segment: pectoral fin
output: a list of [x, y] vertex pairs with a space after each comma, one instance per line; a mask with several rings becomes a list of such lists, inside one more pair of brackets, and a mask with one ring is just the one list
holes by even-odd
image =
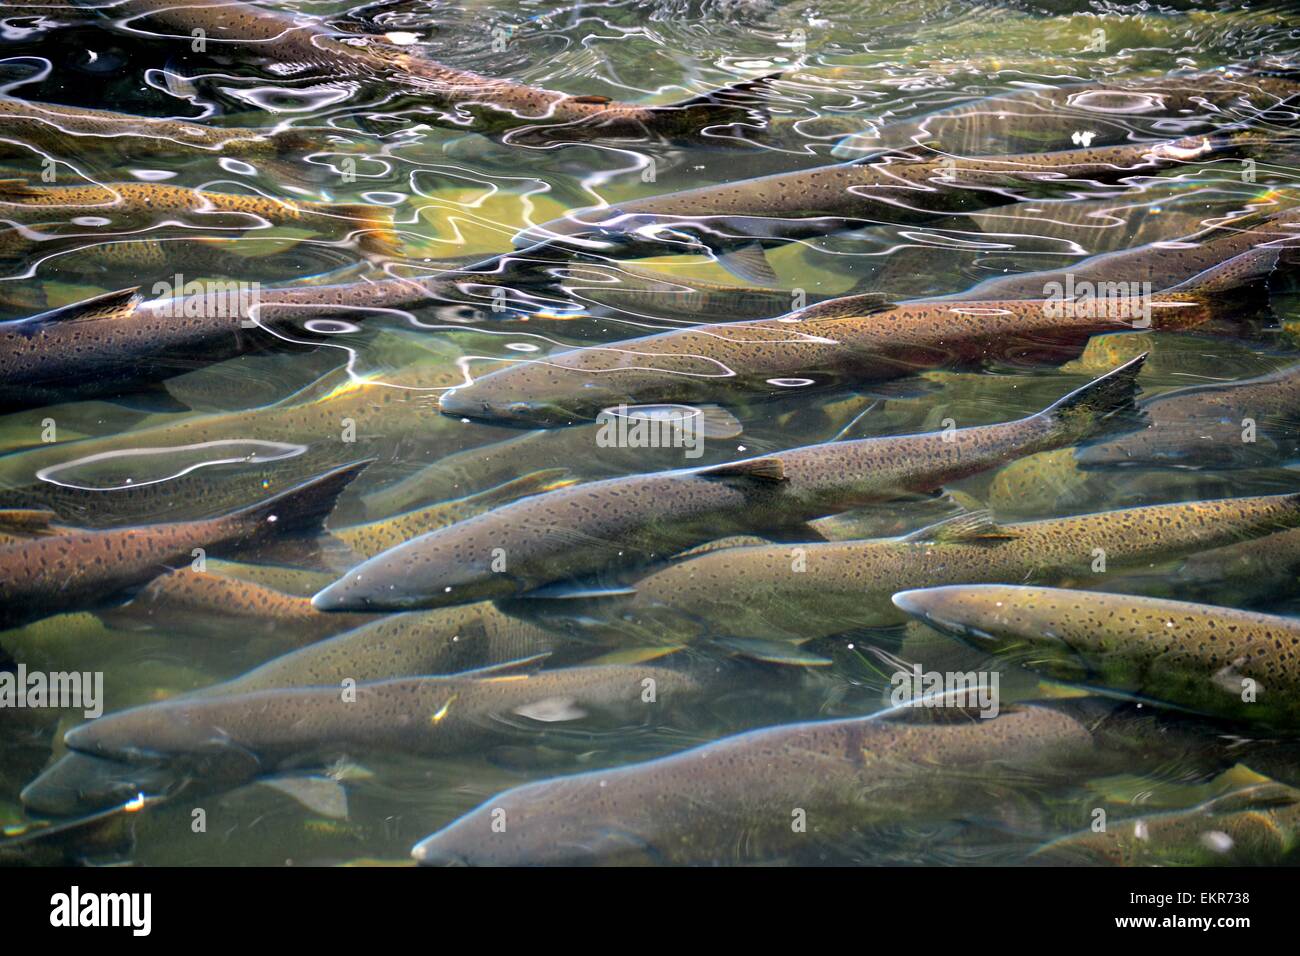
[[287, 776], [262, 779], [257, 784], [287, 795], [310, 812], [331, 819], [347, 819], [349, 812], [347, 795], [343, 786], [331, 778], [316, 776]]

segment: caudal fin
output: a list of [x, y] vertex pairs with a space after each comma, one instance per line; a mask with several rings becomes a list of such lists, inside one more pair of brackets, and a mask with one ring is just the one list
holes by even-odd
[[1143, 353], [1084, 386], [1066, 395], [1041, 413], [1059, 423], [1073, 441], [1079, 441], [1099, 435], [1112, 428], [1133, 428], [1141, 421], [1135, 401], [1140, 390], [1137, 377], [1149, 354]]
[[695, 97], [665, 106], [650, 108], [655, 129], [683, 134], [697, 132], [711, 126], [737, 122], [748, 117], [759, 117], [766, 124], [770, 112], [763, 97], [754, 95], [782, 76], [779, 71], [764, 76], [743, 80]]
[[1252, 249], [1205, 270], [1189, 279], [1154, 296], [1152, 303], [1153, 317], [1158, 328], [1167, 329], [1191, 327], [1213, 319], [1240, 319], [1256, 313], [1268, 304], [1268, 281], [1276, 273], [1294, 269], [1300, 258], [1300, 248], [1272, 245]]
[[299, 537], [313, 537], [325, 532], [324, 522], [334, 508], [337, 498], [350, 482], [376, 459], [367, 459], [339, 467], [253, 505], [232, 513], [221, 520], [232, 523], [244, 530], [244, 536], [239, 542], [241, 546], [266, 538]]

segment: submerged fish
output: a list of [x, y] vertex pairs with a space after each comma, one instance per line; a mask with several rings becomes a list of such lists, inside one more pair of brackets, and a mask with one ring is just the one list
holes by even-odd
[[388, 257], [397, 250], [391, 209], [360, 204], [279, 199], [259, 194], [220, 193], [157, 183], [117, 183], [70, 186], [33, 186], [22, 180], [0, 180], [0, 220], [24, 227], [0, 234], [0, 246], [9, 256], [30, 249], [34, 241], [55, 237], [100, 236], [99, 230], [120, 231], [154, 227], [162, 220], [177, 217], [194, 225], [237, 231], [274, 226], [304, 227], [338, 236], [355, 236], [362, 252]]
[[1249, 213], [1229, 217], [1190, 234], [1091, 256], [1065, 267], [993, 277], [964, 292], [947, 298], [1037, 298], [1050, 283], [1150, 283], [1152, 289], [1165, 289], [1186, 281], [1212, 267], [1258, 249], [1269, 247], [1284, 250], [1282, 254], [1289, 259], [1300, 244], [1300, 209], [1279, 207], [1276, 199], [1270, 199]]
[[565, 723], [578, 727], [616, 728], [631, 722], [658, 722], [701, 690], [700, 682], [684, 673], [659, 667], [608, 665], [528, 673], [511, 664], [459, 675], [403, 678], [343, 686], [284, 688], [239, 694], [178, 699], [117, 712], [69, 730], [64, 739], [71, 750], [133, 762], [181, 764], [217, 776], [250, 778], [308, 758], [325, 759], [344, 754], [387, 752], [431, 756], [468, 753], [541, 724]]
[[1230, 73], [1201, 71], [1184, 75], [1148, 77], [1101, 82], [1072, 83], [1054, 88], [1040, 84], [974, 99], [917, 117], [892, 120], [841, 143], [837, 150], [936, 144], [949, 152], [970, 155], [1000, 150], [1034, 149], [1070, 141], [1073, 136], [1086, 132], [1089, 142], [1098, 146], [1131, 140], [1139, 123], [1147, 136], [1210, 132], [1227, 118], [1255, 122], [1261, 117], [1294, 117], [1293, 99], [1300, 91], [1300, 83], [1292, 76], [1256, 72]]
[[594, 419], [606, 408], [652, 402], [726, 402], [757, 395], [773, 396], [788, 392], [793, 382], [805, 388], [897, 378], [919, 370], [985, 360], [1007, 354], [1070, 358], [1093, 334], [1136, 327], [1167, 331], [1195, 328], [1250, 308], [1250, 303], [1229, 292], [1267, 279], [1279, 262], [1277, 249], [1247, 253], [1248, 263], [1232, 260], [1175, 287], [1148, 296], [1123, 288], [1097, 296], [1042, 293], [1037, 299], [890, 303], [877, 294], [838, 298], [765, 321], [695, 326], [613, 343], [557, 352], [545, 357], [513, 363], [443, 393], [439, 408], [447, 415], [541, 426], [558, 426]]
[[139, 527], [98, 531], [76, 531], [36, 538], [0, 548], [0, 628], [12, 628], [55, 613], [93, 608], [157, 577], [170, 566], [192, 562], [195, 548], [218, 555], [253, 549], [277, 538], [314, 537], [322, 532], [322, 523], [332, 509], [336, 497], [369, 462], [363, 462], [338, 469], [225, 516], [205, 521], [148, 525]]
[[1076, 459], [1084, 467], [1117, 466], [1195, 468], [1252, 467], [1290, 457], [1300, 445], [1300, 365], [1294, 365], [1258, 378], [1180, 388], [1144, 401], [1145, 428], [1120, 438], [1112, 439], [1080, 451]]
[[1206, 714], [1294, 728], [1300, 720], [1300, 619], [1186, 602], [1087, 591], [988, 584], [951, 586], [901, 592], [892, 599], [899, 608], [941, 630], [963, 637], [980, 648], [1028, 655], [1027, 665], [1054, 676], [1142, 694]]
[[[506, 615], [489, 601], [449, 608], [385, 616], [345, 632], [277, 657], [242, 675], [198, 692], [202, 696], [240, 694], [277, 688], [339, 685], [346, 679], [365, 682], [433, 674], [447, 674], [488, 667], [552, 652], [561, 639], [550, 631]], [[327, 618], [347, 615], [320, 615]]]
[[906, 709], [853, 719], [785, 725], [749, 732], [654, 761], [527, 784], [502, 793], [415, 845], [411, 856], [425, 865], [729, 864], [801, 858], [816, 860], [844, 845], [858, 828], [987, 809], [1006, 796], [971, 781], [992, 784], [992, 775], [1055, 776], [1071, 764], [1088, 760], [1094, 741], [1086, 726], [1058, 711], [1030, 706], [1003, 710], [997, 717], [944, 724], [908, 722]]
[[333, 79], [352, 77], [404, 84], [420, 97], [448, 111], [447, 121], [463, 127], [467, 121], [484, 130], [505, 130], [519, 127], [564, 126], [563, 134], [585, 136], [642, 136], [649, 132], [688, 137], [708, 126], [745, 119], [750, 111], [726, 98], [750, 89], [755, 81], [744, 81], [714, 93], [663, 106], [638, 106], [595, 95], [573, 96], [449, 67], [391, 43], [384, 37], [336, 33], [319, 19], [275, 11], [238, 0], [127, 0], [113, 7], [114, 15], [129, 14], [134, 32], [155, 24], [185, 36], [202, 35], [216, 53], [237, 50], [272, 60], [276, 73], [318, 71]]
[[331, 529], [331, 535], [345, 544], [355, 554], [367, 559], [420, 534], [450, 525], [509, 502], [571, 483], [563, 481], [564, 469], [556, 468], [528, 474], [491, 489], [451, 501], [441, 502], [363, 524]]
[[802, 642], [862, 627], [886, 627], [907, 619], [890, 601], [898, 590], [947, 584], [1005, 581], [1059, 583], [1063, 580], [1105, 582], [1107, 573], [1158, 563], [1188, 553], [1300, 525], [1300, 495], [1290, 494], [1157, 505], [1005, 525], [994, 524], [986, 513], [966, 513], [900, 538], [735, 547], [681, 559], [624, 587], [588, 592], [576, 587], [573, 599], [546, 591], [537, 599], [513, 601], [508, 610], [580, 634], [607, 632], [657, 645], [714, 637]]
[[275, 156], [287, 151], [316, 148], [317, 142], [310, 132], [289, 127], [263, 129], [213, 126], [194, 121], [145, 117], [94, 109], [0, 97], [0, 135], [13, 136], [56, 155], [70, 151], [116, 149], [127, 155], [138, 156], [148, 153], [174, 154], [180, 148], [207, 151], [224, 155], [253, 158]]
[[[589, 302], [623, 313], [685, 319], [695, 323], [707, 316], [719, 321], [765, 318], [788, 312], [795, 298], [795, 292], [749, 285], [739, 286], [672, 274], [662, 269], [643, 268], [624, 263], [602, 267], [588, 263], [573, 263], [566, 267], [556, 281], [566, 294], [581, 302]], [[828, 295], [804, 293], [802, 301], [813, 304], [832, 298]]]
[[1171, 866], [1221, 866], [1274, 865], [1284, 863], [1300, 845], [1300, 791], [1275, 783], [1261, 783], [1218, 797], [1190, 809], [1146, 815], [1140, 818], [1110, 821], [1104, 831], [1087, 830], [1054, 840], [1034, 852], [1031, 861], [1052, 865]]
[[291, 646], [310, 643], [364, 623], [364, 616], [332, 615], [315, 610], [308, 597], [290, 594], [224, 574], [183, 568], [158, 576], [123, 606], [99, 610], [98, 616], [113, 628], [171, 627], [171, 622], [183, 620], [185, 635], [208, 634], [225, 637], [235, 630], [243, 636], [258, 632], [269, 633]]
[[583, 248], [616, 249], [630, 255], [642, 250], [657, 256], [675, 244], [698, 252], [700, 246], [724, 251], [720, 261], [744, 280], [771, 282], [770, 266], [754, 243], [818, 236], [874, 221], [924, 223], [943, 216], [985, 209], [1018, 201], [1017, 187], [1063, 180], [1113, 182], [1178, 163], [1188, 163], [1241, 150], [1243, 139], [1234, 136], [1014, 155], [970, 157], [921, 156], [903, 153], [695, 189], [569, 213], [565, 217], [521, 232], [514, 241], [521, 246], [549, 245], [559, 241]]
[[[162, 416], [159, 424], [104, 436], [40, 446], [0, 457], [0, 490], [0, 500], [12, 507], [49, 508], [87, 525], [104, 526], [166, 513], [216, 514], [263, 496], [267, 488], [277, 488], [363, 456], [396, 454], [399, 450], [431, 445], [445, 448], [453, 433], [465, 445], [494, 439], [491, 428], [468, 434], [449, 419], [432, 413], [431, 391], [455, 383], [461, 376], [450, 360], [434, 357], [381, 376], [354, 377], [347, 369], [336, 370], [279, 402], [241, 411]], [[180, 476], [174, 466], [229, 459], [232, 447], [242, 460], [229, 465], [203, 467]], [[97, 476], [104, 467], [112, 480], [105, 482]], [[353, 442], [339, 440], [352, 431]]]
[[723, 465], [609, 479], [546, 492], [421, 536], [368, 560], [316, 595], [313, 601], [321, 610], [399, 610], [450, 605], [517, 594], [566, 578], [662, 558], [707, 541], [740, 532], [803, 531], [808, 520], [869, 503], [937, 490], [943, 485], [1036, 451], [1067, 446], [1094, 437], [1132, 406], [1142, 356], [1069, 394], [1041, 412], [1007, 423], [905, 436], [824, 443]]

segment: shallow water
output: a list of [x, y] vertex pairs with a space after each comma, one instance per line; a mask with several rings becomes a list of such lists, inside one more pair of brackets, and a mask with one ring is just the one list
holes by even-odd
[[[515, 234], [573, 210], [849, 160], [879, 146], [943, 143], [950, 156], [1072, 149], [1086, 130], [1135, 143], [1177, 134], [1191, 116], [1030, 106], [1030, 120], [994, 108], [916, 132], [923, 116], [985, 97], [1113, 80], [1146, 80], [1184, 90], [1196, 71], [1233, 71], [1248, 93], [1248, 67], [1295, 65], [1295, 5], [915, 2], [796, 4], [774, 0], [554, 3], [277, 4], [331, 21], [341, 32], [411, 32], [416, 52], [452, 65], [569, 93], [665, 104], [768, 72], [783, 75], [760, 94], [771, 127], [729, 126], [690, 144], [607, 139], [515, 142], [438, 124], [425, 102], [396, 85], [282, 71], [245, 53], [197, 52], [92, 8], [7, 4], [0, 27], [4, 96], [226, 126], [307, 127], [312, 148], [267, 162], [179, 150], [136, 156], [105, 143], [42, 151], [3, 131], [5, 177], [52, 185], [138, 182], [391, 208], [401, 255], [376, 260], [347, 238], [271, 225], [234, 233], [229, 223], [151, 216], [141, 231], [80, 222], [81, 237], [39, 237], [4, 247], [0, 315], [12, 319], [129, 286], [159, 297], [186, 283], [235, 278], [256, 295], [289, 281], [325, 283], [436, 274], [446, 260], [477, 260], [509, 252]], [[1267, 304], [1226, 333], [1145, 331], [1108, 333], [1044, 362], [1027, 346], [959, 366], [941, 362], [888, 385], [835, 380], [818, 367], [770, 381], [761, 394], [720, 399], [742, 427], [689, 459], [679, 449], [603, 448], [590, 424], [541, 432], [438, 415], [440, 394], [496, 368], [562, 347], [599, 345], [698, 322], [739, 318], [722, 307], [672, 309], [663, 295], [622, 302], [591, 291], [628, 278], [593, 254], [557, 289], [470, 283], [447, 301], [414, 308], [359, 309], [251, 331], [270, 347], [224, 361], [179, 360], [164, 389], [21, 409], [0, 417], [0, 507], [53, 509], [66, 525], [105, 529], [221, 516], [350, 461], [375, 460], [340, 496], [330, 530], [466, 497], [541, 472], [529, 489], [761, 455], [819, 442], [993, 424], [1029, 415], [1141, 351], [1143, 401], [1186, 386], [1243, 382], [1295, 366], [1300, 305], [1293, 276], [1275, 275]], [[333, 818], [262, 785], [217, 786], [152, 806], [100, 840], [92, 830], [23, 845], [12, 857], [196, 865], [408, 861], [412, 845], [506, 788], [567, 773], [632, 764], [760, 726], [876, 712], [889, 703], [891, 662], [1002, 673], [1002, 706], [1052, 693], [1033, 673], [914, 625], [872, 629], [846, 618], [841, 632], [803, 649], [826, 660], [812, 667], [739, 658], [723, 641], [765, 635], [717, 633], [653, 664], [698, 673], [706, 691], [663, 719], [539, 721], [507, 708], [486, 718], [492, 739], [455, 756], [423, 757], [353, 744], [327, 756], [348, 797], [347, 817]], [[992, 277], [1068, 267], [1090, 256], [1183, 237], [1249, 208], [1288, 209], [1297, 169], [1286, 108], [1261, 119], [1234, 98], [1195, 115], [1214, 129], [1245, 122], [1278, 138], [1249, 166], [1234, 157], [1178, 166], [1118, 184], [1080, 180], [1024, 186], [1016, 203], [918, 224], [883, 219], [769, 248], [779, 314], [814, 298], [872, 289], [894, 300], [957, 295]], [[1043, 842], [1087, 828], [1098, 806], [1117, 819], [1194, 805], [1250, 781], [1184, 754], [1125, 773], [1108, 766], [1062, 780], [1050, 773], [981, 767], [931, 786], [970, 792], [969, 805], [851, 820], [784, 857], [800, 863], [1024, 863]], [[95, 607], [79, 607], [0, 633], [0, 656], [31, 670], [102, 672], [107, 712], [166, 699], [236, 677], [327, 632], [228, 606], [168, 603], [135, 586]], [[1170, 502], [1295, 492], [1295, 406], [1256, 412], [1264, 438], [1216, 457], [1194, 451], [1169, 466], [1079, 467], [1071, 452], [1043, 452], [944, 486], [948, 494], [854, 509], [835, 537], [903, 535], [966, 508], [989, 508], [1000, 520], [1027, 520]], [[1178, 577], [1181, 559], [1087, 582], [1090, 587], [1294, 614], [1296, 567]], [[16, 834], [43, 826], [18, 795], [57, 756], [80, 709], [0, 710], [0, 822]], [[361, 559], [329, 538], [320, 549], [205, 554], [206, 572], [307, 598]], [[145, 266], [92, 256], [115, 241], [231, 238], [223, 269], [184, 256]], [[644, 260], [679, 282], [741, 283], [707, 255]], [[548, 668], [594, 660], [630, 645], [558, 632]], [[761, 862], [761, 841], [739, 832], [730, 850], [692, 863]], [[597, 604], [590, 632], [619, 630], [617, 612]], [[473, 668], [509, 659], [488, 647], [459, 663]]]

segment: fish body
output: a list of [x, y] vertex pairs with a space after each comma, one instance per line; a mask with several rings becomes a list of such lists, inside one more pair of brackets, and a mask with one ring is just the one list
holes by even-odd
[[1299, 244], [1300, 209], [1264, 206], [1251, 213], [1229, 218], [1186, 235], [1090, 256], [1065, 267], [989, 278], [963, 293], [946, 298], [1038, 298], [1048, 283], [1149, 283], [1152, 289], [1168, 289], [1218, 265], [1266, 246], [1293, 249]]
[[1293, 728], [1300, 720], [1300, 619], [1187, 602], [1089, 591], [987, 584], [950, 586], [901, 592], [893, 597], [899, 608], [939, 629], [967, 639], [976, 646], [1004, 652], [1029, 651], [1031, 666], [1052, 676], [1084, 681], [1161, 700], [1204, 714]]
[[156, 25], [186, 37], [200, 35], [218, 51], [235, 50], [273, 60], [276, 73], [315, 71], [330, 75], [405, 84], [430, 103], [447, 109], [449, 121], [491, 132], [535, 126], [564, 127], [567, 134], [582, 136], [644, 136], [648, 131], [689, 137], [707, 126], [746, 118], [748, 111], [727, 100], [727, 95], [747, 91], [753, 81], [743, 81], [720, 92], [664, 106], [637, 106], [594, 95], [573, 96], [447, 66], [375, 36], [335, 34], [320, 19], [274, 11], [239, 0], [212, 3], [205, 0], [129, 0], [114, 7], [115, 14], [130, 14], [134, 29]]
[[1036, 850], [1032, 862], [1054, 865], [1140, 866], [1226, 866], [1275, 865], [1285, 863], [1300, 844], [1300, 792], [1278, 784], [1264, 783], [1229, 793], [1192, 808], [1109, 822], [1104, 831], [1084, 831], [1059, 838]]
[[333, 203], [280, 199], [258, 194], [221, 193], [156, 183], [116, 183], [69, 186], [32, 186], [21, 180], [0, 181], [0, 219], [24, 227], [22, 232], [12, 228], [0, 237], [0, 247], [12, 254], [31, 246], [31, 235], [73, 238], [87, 235], [86, 229], [122, 231], [150, 228], [162, 221], [179, 221], [228, 232], [279, 226], [307, 228], [343, 237], [356, 234], [359, 248], [368, 253], [387, 256], [395, 251], [391, 210], [359, 204]]
[[[725, 284], [622, 263], [615, 269], [598, 269], [586, 263], [569, 267], [558, 283], [568, 295], [581, 302], [589, 302], [619, 313], [683, 319], [695, 322], [706, 316], [728, 321], [766, 318], [788, 313], [796, 295], [791, 291], [748, 285]], [[803, 299], [811, 304], [832, 298], [828, 295], [804, 293]]]
[[363, 682], [446, 673], [492, 666], [551, 652], [561, 640], [555, 634], [533, 624], [507, 616], [488, 601], [480, 603], [407, 614], [387, 615], [278, 657], [242, 675], [199, 692], [202, 696], [238, 694], [278, 688], [338, 685], [346, 679]]
[[1147, 425], [1130, 435], [1110, 440], [1080, 451], [1076, 458], [1083, 467], [1233, 468], [1257, 466], [1267, 453], [1268, 461], [1289, 457], [1297, 449], [1297, 419], [1300, 415], [1300, 364], [1252, 379], [1185, 387], [1156, 396], [1143, 403]]
[[[954, 812], [975, 813], [981, 798], [997, 799], [973, 783], [990, 774], [1042, 774], [1084, 757], [1093, 748], [1090, 732], [1070, 716], [1044, 708], [1024, 707], [988, 718], [938, 724], [870, 717], [786, 725], [749, 732], [654, 761], [527, 784], [500, 794], [417, 844], [411, 854], [421, 864], [515, 865], [636, 864], [718, 865], [778, 861], [806, 854], [811, 861], [851, 837], [857, 828]], [[494, 833], [490, 822], [504, 814], [506, 826]]]
[[586, 634], [598, 629], [657, 644], [730, 636], [800, 642], [864, 627], [887, 627], [907, 620], [890, 600], [897, 591], [919, 587], [1001, 581], [1059, 583], [1063, 580], [1105, 582], [1107, 573], [1159, 563], [1186, 554], [1300, 525], [1300, 495], [1272, 495], [1150, 506], [1004, 525], [993, 524], [986, 515], [969, 513], [901, 538], [733, 547], [679, 560], [634, 582], [625, 593], [591, 598], [519, 600], [510, 609], [551, 626]]
[[1115, 415], [1131, 407], [1141, 357], [1069, 395], [1040, 413], [1002, 424], [895, 437], [824, 443], [718, 466], [631, 476], [575, 485], [533, 496], [412, 540], [370, 559], [315, 596], [314, 603], [323, 610], [404, 610], [512, 596], [562, 579], [651, 561], [729, 534], [801, 528], [808, 520], [877, 501], [936, 490], [943, 485], [1035, 451], [1067, 446], [1094, 435]]
[[132, 155], [151, 153], [170, 154], [181, 148], [205, 151], [231, 156], [254, 157], [275, 155], [285, 150], [310, 145], [309, 133], [292, 129], [217, 127], [194, 121], [136, 116], [116, 112], [2, 97], [0, 101], [0, 134], [14, 137], [57, 155], [73, 149], [92, 147], [96, 149], [115, 148]]
[[206, 521], [173, 523], [100, 531], [75, 531], [35, 538], [0, 548], [0, 627], [15, 627], [51, 614], [92, 608], [158, 576], [170, 566], [191, 563], [196, 548], [219, 554], [248, 549], [279, 536], [314, 535], [333, 506], [334, 500], [365, 464], [344, 467], [228, 515]]
[[149, 583], [126, 605], [99, 611], [99, 616], [113, 627], [138, 628], [156, 625], [165, 626], [167, 621], [186, 620], [186, 634], [211, 633], [215, 636], [229, 635], [236, 626], [241, 634], [252, 632], [269, 632], [289, 644], [298, 645], [317, 641], [365, 622], [366, 618], [324, 614], [312, 607], [309, 597], [290, 594], [224, 574], [182, 568], [159, 576]]
[[[292, 761], [348, 753], [392, 752], [426, 757], [468, 753], [531, 722], [575, 724], [592, 717], [591, 725], [620, 726], [633, 721], [658, 719], [677, 700], [699, 692], [698, 682], [684, 674], [656, 667], [605, 665], [495, 676], [450, 676], [405, 678], [356, 684], [351, 693], [338, 686], [285, 688], [230, 695], [184, 698], [118, 712], [71, 729], [64, 737], [70, 749], [100, 757], [139, 762], [231, 761], [235, 766], [264, 773]], [[643, 699], [649, 686], [654, 700]]]
[[895, 305], [874, 294], [838, 298], [762, 322], [734, 322], [690, 327], [612, 343], [556, 352], [543, 358], [515, 362], [443, 393], [439, 407], [447, 415], [551, 428], [596, 419], [605, 408], [654, 402], [724, 402], [785, 394], [796, 384], [803, 389], [891, 379], [929, 368], [945, 368], [1033, 348], [1040, 354], [1070, 357], [1095, 333], [1140, 328], [1171, 330], [1198, 327], [1232, 306], [1232, 301], [1192, 290], [1143, 296], [1123, 289], [1122, 294], [1066, 301], [1045, 293], [1035, 300], [913, 302]]
[[1110, 82], [1073, 83], [1057, 87], [1041, 85], [981, 97], [928, 113], [916, 119], [900, 118], [881, 123], [876, 130], [859, 133], [837, 148], [904, 148], [918, 144], [934, 144], [948, 152], [967, 155], [1048, 147], [1086, 135], [1090, 144], [1101, 146], [1125, 142], [1133, 137], [1137, 126], [1145, 136], [1209, 132], [1229, 117], [1250, 121], [1281, 107], [1300, 92], [1300, 86], [1293, 78], [1251, 73], [1235, 76], [1208, 71], [1181, 76], [1140, 78]]
[[379, 520], [331, 530], [331, 535], [345, 544], [356, 554], [368, 558], [421, 534], [456, 523], [500, 505], [529, 495], [544, 492], [559, 483], [564, 469], [546, 469], [514, 480], [492, 489], [458, 499], [429, 505]]
[[682, 234], [697, 245], [721, 249], [755, 241], [793, 240], [823, 235], [873, 221], [916, 224], [953, 214], [971, 212], [1018, 201], [1016, 188], [1037, 183], [1078, 179], [1113, 182], [1176, 164], [1202, 160], [1241, 148], [1231, 139], [1194, 138], [1180, 141], [1000, 156], [962, 157], [924, 156], [901, 153], [690, 190], [571, 212], [560, 219], [523, 231], [514, 240], [519, 247], [568, 242], [583, 247], [618, 249], [630, 255], [644, 248], [649, 255], [663, 254], [665, 241], [681, 243]]

